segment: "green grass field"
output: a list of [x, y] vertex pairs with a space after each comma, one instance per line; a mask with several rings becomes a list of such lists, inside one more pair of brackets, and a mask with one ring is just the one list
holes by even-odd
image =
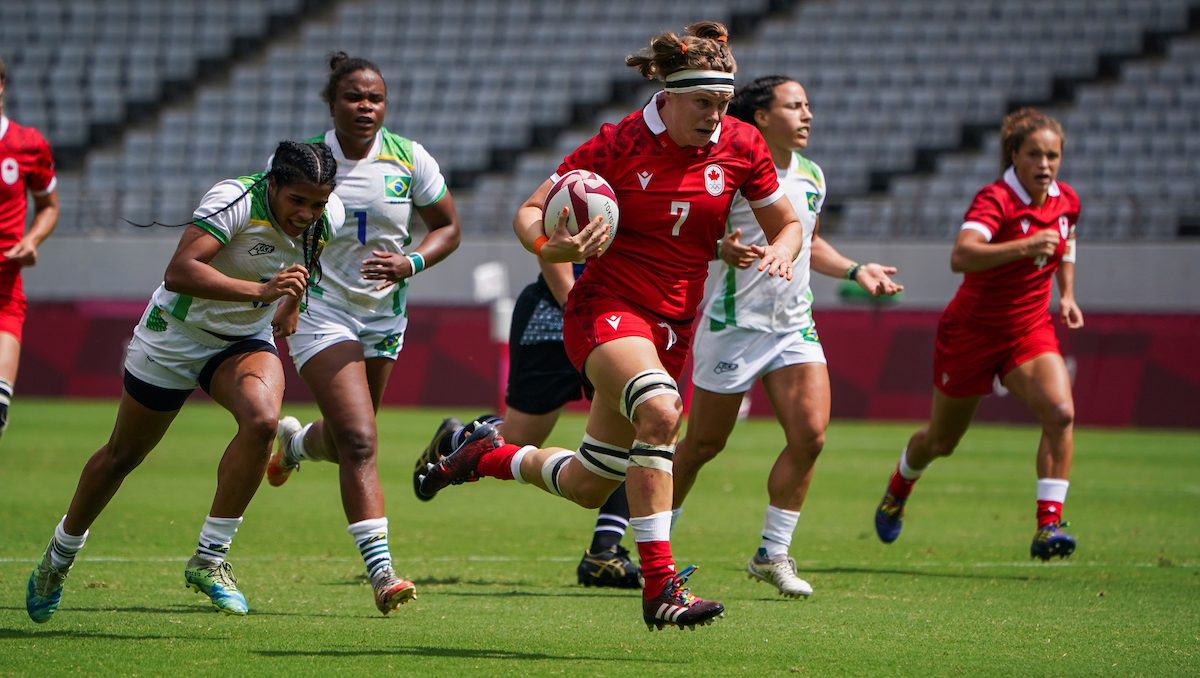
[[[309, 463], [283, 489], [262, 486], [230, 553], [252, 610], [246, 618], [225, 617], [183, 586], [182, 571], [212, 497], [217, 460], [232, 432], [232, 420], [215, 406], [198, 402], [187, 407], [161, 446], [131, 477], [97, 524], [67, 583], [63, 604], [51, 622], [37, 626], [27, 618], [23, 602], [26, 579], [70, 498], [84, 461], [108, 435], [116, 409], [113, 403], [19, 400], [0, 455], [0, 675], [178, 675], [210, 672], [228, 675], [700, 675], [1196, 675], [1200, 664], [1200, 432], [1080, 430], [1067, 512], [1080, 547], [1068, 562], [1030, 562], [1036, 430], [1026, 427], [976, 426], [954, 459], [937, 464], [916, 489], [901, 540], [887, 547], [876, 541], [871, 513], [912, 425], [835, 421], [791, 550], [817, 593], [804, 602], [781, 598], [741, 569], [757, 544], [765, 500], [765, 478], [782, 438], [774, 421], [760, 420], [741, 424], [724, 455], [705, 470], [675, 533], [674, 550], [680, 564], [702, 563], [692, 587], [699, 595], [724, 601], [728, 612], [718, 624], [692, 632], [646, 632], [635, 593], [576, 587], [573, 570], [589, 538], [594, 514], [529, 488], [491, 480], [446, 491], [429, 505], [412, 498], [410, 466], [445, 411], [388, 409], [381, 416], [381, 465], [397, 569], [418, 584], [419, 599], [384, 619], [376, 611], [341, 510], [334, 466]], [[572, 447], [581, 433], [581, 417], [563, 420], [553, 440]], [[305, 419], [311, 408], [288, 408]]]

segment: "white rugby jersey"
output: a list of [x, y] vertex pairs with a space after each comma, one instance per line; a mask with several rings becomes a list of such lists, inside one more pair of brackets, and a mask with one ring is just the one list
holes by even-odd
[[[803, 229], [802, 250], [793, 267], [793, 279], [769, 276], [766, 271], [758, 271], [756, 262], [744, 270], [722, 263], [721, 273], [705, 305], [705, 313], [714, 329], [731, 326], [768, 332], [788, 332], [812, 329], [810, 274], [811, 243], [815, 225], [826, 195], [825, 177], [818, 165], [794, 151], [787, 170], [778, 170], [780, 184], [794, 207]], [[767, 240], [746, 199], [739, 193], [734, 200], [725, 230], [728, 234], [740, 227], [742, 231], [741, 241], [746, 244], [767, 245]]]
[[[268, 205], [266, 180], [255, 184], [264, 174], [219, 181], [204, 197], [194, 214], [194, 225], [206, 231], [222, 243], [222, 248], [210, 262], [211, 266], [229, 277], [244, 280], [264, 282], [291, 265], [304, 263], [303, 238], [290, 236], [275, 222]], [[270, 326], [275, 303], [217, 301], [171, 292], [161, 283], [151, 298], [151, 305], [191, 326], [222, 335], [247, 336], [256, 334]], [[342, 205], [336, 195], [331, 195], [325, 210], [316, 227], [320, 229], [317, 247], [330, 240], [342, 225], [345, 217]], [[147, 315], [147, 327], [153, 331], [157, 313]], [[227, 205], [229, 209], [216, 213]]]
[[322, 256], [323, 277], [310, 293], [323, 300], [338, 305], [353, 304], [365, 317], [405, 314], [407, 280], [379, 291], [374, 289], [381, 281], [364, 279], [360, 272], [362, 261], [371, 256], [373, 250], [400, 253], [411, 243], [410, 222], [414, 207], [425, 207], [437, 203], [447, 192], [446, 183], [434, 158], [419, 143], [381, 129], [367, 155], [362, 160], [347, 160], [333, 129], [308, 141], [327, 143], [338, 163], [336, 192], [345, 207], [346, 224], [327, 245]]

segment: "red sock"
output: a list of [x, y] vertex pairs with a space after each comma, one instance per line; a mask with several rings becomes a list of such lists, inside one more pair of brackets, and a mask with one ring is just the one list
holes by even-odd
[[1039, 529], [1049, 524], [1061, 521], [1061, 517], [1063, 505], [1061, 502], [1046, 500], [1037, 500], [1037, 522]]
[[645, 583], [643, 591], [643, 599], [648, 600], [660, 595], [667, 580], [675, 574], [675, 567], [669, 541], [637, 542], [641, 570]]
[[507, 480], [513, 480], [514, 478], [511, 466], [511, 460], [522, 447], [512, 444], [505, 444], [487, 453], [480, 458], [476, 471], [477, 475]]
[[906, 499], [910, 494], [917, 479], [909, 480], [905, 478], [900, 474], [898, 464], [896, 469], [893, 473], [889, 481], [889, 487], [888, 491], [897, 499]]

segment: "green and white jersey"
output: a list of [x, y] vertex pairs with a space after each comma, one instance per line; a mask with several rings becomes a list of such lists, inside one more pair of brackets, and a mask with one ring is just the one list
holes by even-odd
[[[793, 151], [791, 163], [785, 171], [777, 169], [780, 184], [794, 207], [803, 229], [803, 248], [793, 267], [793, 279], [770, 276], [753, 265], [743, 270], [722, 263], [721, 275], [710, 294], [705, 313], [714, 328], [729, 326], [775, 333], [803, 331], [813, 327], [811, 310], [810, 265], [812, 235], [826, 195], [825, 179], [819, 165]], [[727, 223], [727, 234], [738, 228], [742, 229], [741, 242], [748, 244], [766, 245], [766, 238], [745, 198], [740, 193], [735, 197]]]
[[[212, 267], [231, 278], [260, 282], [267, 281], [280, 271], [292, 265], [305, 263], [302, 238], [289, 236], [274, 220], [268, 204], [266, 180], [255, 184], [264, 174], [219, 181], [205, 196], [194, 214], [194, 225], [206, 231], [220, 242], [222, 247], [209, 263]], [[223, 335], [246, 336], [257, 334], [269, 326], [275, 303], [217, 301], [171, 292], [162, 284], [153, 294], [151, 304], [190, 326]], [[317, 246], [332, 239], [345, 220], [344, 208], [336, 195], [331, 195], [324, 213], [316, 225], [322, 231]]]
[[342, 306], [353, 305], [362, 316], [405, 315], [407, 280], [379, 291], [374, 289], [381, 281], [365, 280], [360, 273], [362, 261], [371, 256], [373, 250], [400, 253], [411, 243], [410, 222], [414, 207], [425, 207], [437, 203], [447, 192], [446, 183], [434, 158], [420, 144], [381, 128], [367, 156], [360, 160], [347, 160], [333, 129], [309, 141], [327, 143], [338, 163], [336, 192], [345, 207], [347, 224], [326, 246], [323, 256], [323, 277], [311, 293], [322, 301]]

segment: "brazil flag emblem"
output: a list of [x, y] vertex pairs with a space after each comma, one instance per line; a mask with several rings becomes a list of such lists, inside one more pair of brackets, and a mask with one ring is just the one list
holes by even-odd
[[412, 177], [404, 176], [385, 176], [384, 178], [386, 197], [391, 198], [403, 198], [408, 197], [409, 188]]
[[806, 192], [807, 201], [808, 209], [812, 212], [817, 212], [817, 205], [818, 193]]

